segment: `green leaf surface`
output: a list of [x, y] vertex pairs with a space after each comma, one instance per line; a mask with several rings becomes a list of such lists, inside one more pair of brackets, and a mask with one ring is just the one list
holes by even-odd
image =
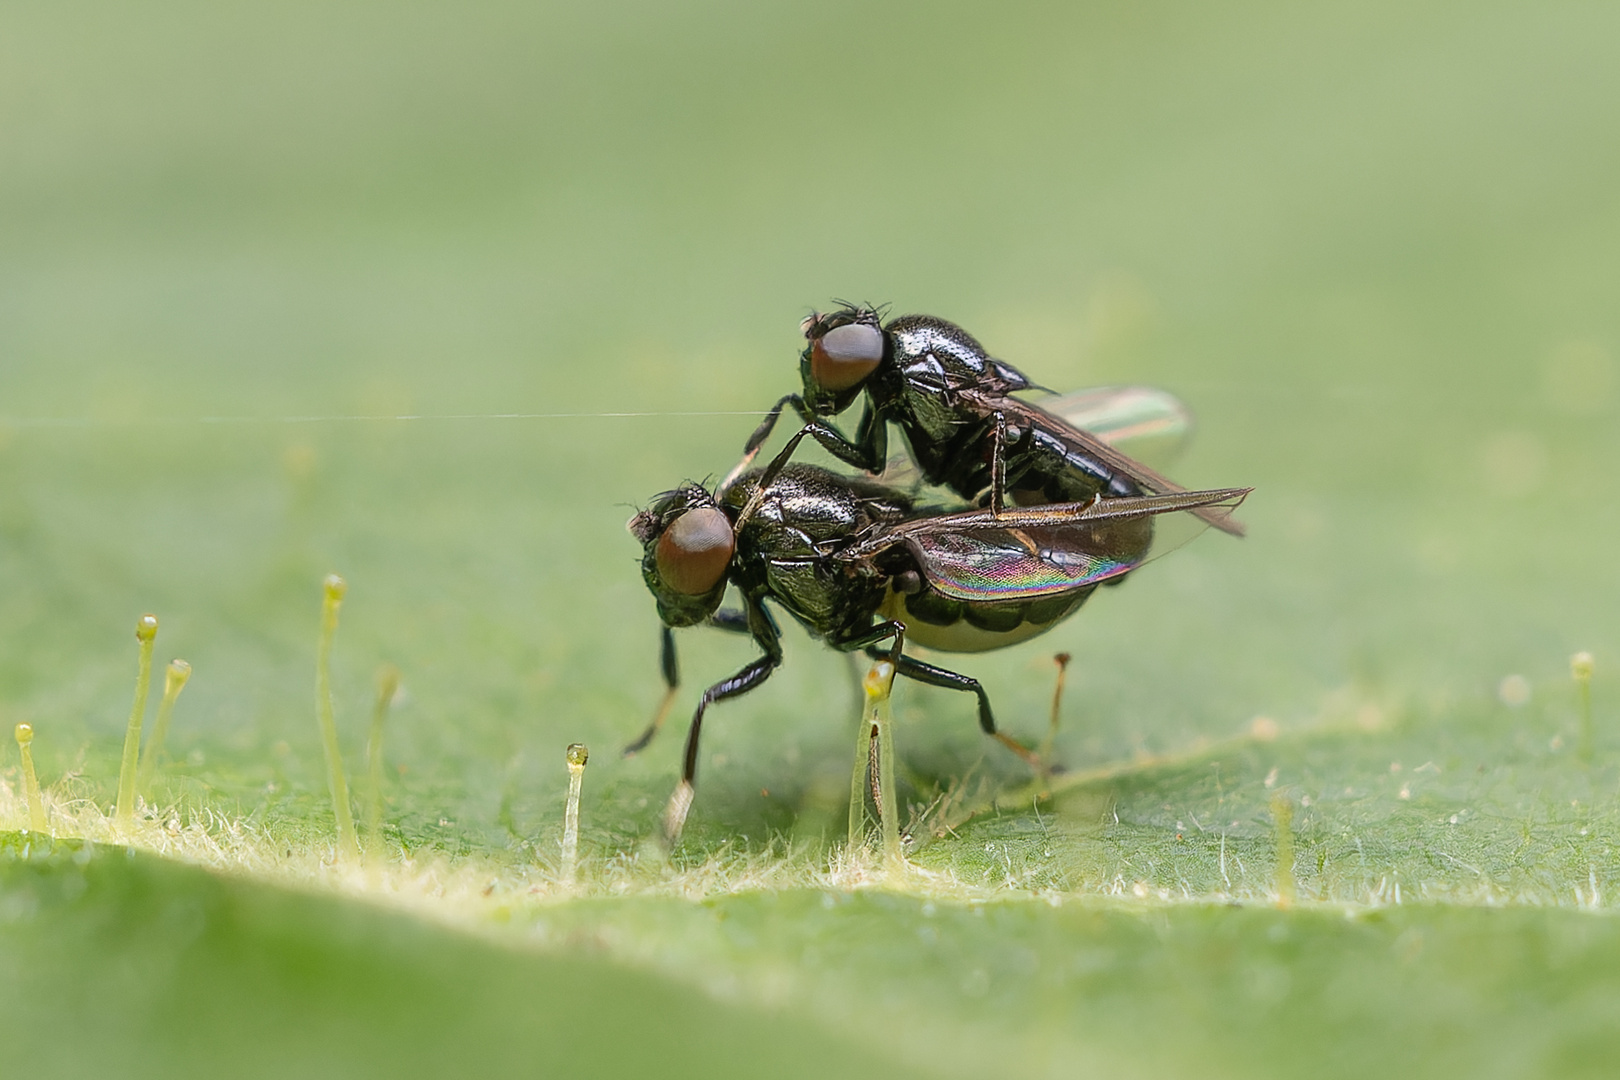
[[352, 903], [299, 894], [112, 849], [44, 842], [8, 833], [0, 859], [5, 911], [0, 937], [8, 971], [0, 997], [16, 1032], [7, 1056], [21, 1076], [271, 1076], [532, 1075], [817, 1076], [827, 1071], [920, 1076], [881, 1046], [862, 1045], [803, 1016], [691, 994], [682, 983], [590, 957], [507, 947]]
[[[1615, 1056], [1620, 740], [1614, 709], [1620, 282], [1620, 15], [1604, 4], [798, 6], [270, 5], [163, 4], [17, 6], [0, 19], [0, 718], [30, 723], [54, 841], [29, 833], [19, 757], [0, 757], [0, 992], [32, 1077], [96, 1072], [435, 1075], [480, 1071], [1211, 1075], [1597, 1076]], [[841, 850], [858, 695], [848, 662], [789, 627], [786, 665], [762, 688], [709, 714], [691, 825], [672, 861], [648, 844], [679, 768], [683, 712], [753, 653], [745, 640], [682, 631], [683, 687], [668, 731], [639, 757], [618, 757], [658, 701], [657, 620], [623, 521], [657, 491], [726, 473], [759, 412], [794, 387], [797, 319], [836, 296], [946, 315], [1047, 387], [1147, 383], [1179, 394], [1199, 417], [1192, 448], [1169, 471], [1190, 486], [1253, 485], [1242, 542], [1208, 533], [1134, 574], [1042, 639], [1001, 653], [935, 658], [983, 681], [1007, 730], [1033, 744], [1046, 734], [1057, 650], [1074, 655], [1050, 784], [983, 737], [962, 694], [902, 684], [894, 718], [912, 869], [894, 877]], [[363, 867], [338, 865], [313, 689], [322, 576], [349, 581], [331, 676], [358, 821], [375, 669], [397, 664], [404, 686], [386, 721], [383, 838]], [[159, 615], [158, 655], [194, 666], [137, 823], [117, 833], [111, 814], [143, 611]], [[589, 744], [577, 883], [558, 864], [568, 743]], [[1578, 650], [1597, 657], [1588, 711], [1569, 665]]]

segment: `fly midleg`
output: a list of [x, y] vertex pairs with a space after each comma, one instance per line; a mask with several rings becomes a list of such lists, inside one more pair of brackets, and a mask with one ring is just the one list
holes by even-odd
[[1007, 423], [1004, 415], [998, 412], [995, 416], [995, 422], [992, 434], [990, 495], [990, 509], [993, 516], [998, 517], [1002, 516], [1004, 503], [1006, 498], [1006, 465]]

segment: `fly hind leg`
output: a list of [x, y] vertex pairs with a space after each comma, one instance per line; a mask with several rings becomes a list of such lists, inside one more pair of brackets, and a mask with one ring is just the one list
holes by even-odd
[[1033, 768], [1039, 770], [1042, 763], [1039, 755], [1003, 732], [998, 731], [987, 693], [978, 681], [970, 677], [926, 663], [905, 655], [894, 656], [888, 651], [869, 650], [875, 655], [895, 662], [897, 673], [913, 680], [929, 685], [975, 693], [978, 702], [979, 722], [983, 731], [1001, 743]]

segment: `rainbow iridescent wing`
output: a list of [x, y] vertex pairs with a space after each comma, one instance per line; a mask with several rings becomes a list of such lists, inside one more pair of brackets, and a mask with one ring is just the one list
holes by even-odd
[[1250, 488], [1165, 493], [1008, 509], [998, 516], [985, 509], [919, 516], [887, 527], [838, 554], [839, 560], [876, 566], [896, 547], [905, 547], [928, 584], [945, 596], [966, 601], [993, 601], [1042, 597], [1092, 586], [1129, 572], [1151, 557], [1157, 517], [1182, 511], [1221, 518], [1240, 505]]
[[1153, 540], [1152, 518], [1146, 516], [1131, 520], [1069, 526], [1058, 525], [930, 531], [908, 537], [907, 544], [930, 585], [944, 596], [966, 601], [1031, 599], [1095, 585], [1126, 573], [1146, 560]]

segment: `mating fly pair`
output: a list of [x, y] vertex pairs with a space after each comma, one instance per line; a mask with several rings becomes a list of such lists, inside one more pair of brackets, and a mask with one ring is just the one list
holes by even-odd
[[[778, 628], [766, 600], [788, 612], [812, 634], [836, 649], [888, 656], [903, 677], [975, 694], [981, 728], [1027, 759], [1030, 752], [998, 730], [989, 698], [977, 680], [904, 654], [906, 640], [942, 651], [978, 652], [1014, 644], [1048, 629], [1080, 607], [1100, 584], [1115, 584], [1150, 556], [1158, 515], [1185, 511], [1228, 532], [1242, 533], [1230, 515], [1249, 489], [1187, 491], [1125, 455], [1107, 441], [1134, 434], [1185, 431], [1185, 415], [1169, 396], [1141, 390], [1104, 391], [1064, 400], [1092, 430], [1007, 395], [1031, 385], [1018, 371], [989, 358], [969, 335], [941, 319], [909, 315], [880, 328], [870, 309], [849, 309], [805, 323], [804, 395], [782, 399], [747, 443], [743, 464], [713, 492], [691, 483], [663, 494], [628, 524], [643, 546], [642, 573], [663, 620], [663, 670], [668, 690], [655, 720], [626, 753], [643, 748], [659, 728], [679, 680], [672, 628], [705, 624], [752, 636], [762, 655], [703, 693], [688, 732], [682, 779], [665, 813], [664, 836], [677, 840], [692, 799], [702, 722], [708, 706], [761, 685], [783, 660]], [[803, 437], [812, 437], [841, 460], [873, 473], [886, 468], [886, 423], [901, 426], [921, 478], [970, 501], [967, 507], [921, 506], [901, 487], [788, 462]], [[765, 469], [744, 472], [786, 404], [808, 421]], [[870, 399], [854, 442], [818, 417], [847, 408], [864, 387]], [[728, 585], [737, 588], [741, 609], [720, 610]]]

